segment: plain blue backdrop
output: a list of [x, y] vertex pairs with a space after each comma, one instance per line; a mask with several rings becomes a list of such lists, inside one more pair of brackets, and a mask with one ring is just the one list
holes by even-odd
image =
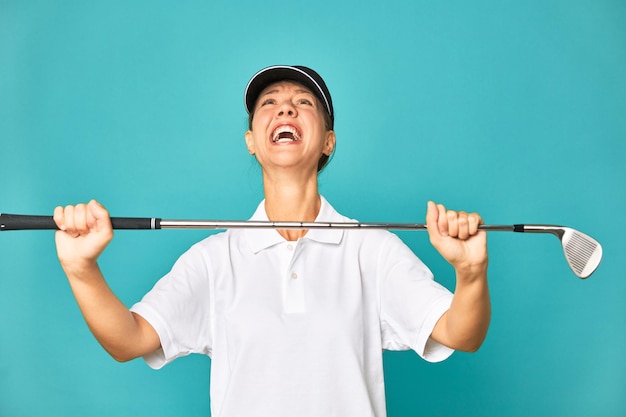
[[[475, 354], [456, 353], [442, 364], [428, 364], [411, 352], [386, 352], [385, 361], [389, 416], [626, 416], [626, 278], [624, 274], [626, 175], [626, 3], [620, 0], [518, 1], [318, 1], [314, 2], [242, 1], [0, 1], [0, 213], [51, 214], [53, 207], [98, 198], [114, 215], [201, 219], [247, 219], [262, 197], [260, 169], [244, 147], [243, 89], [250, 76], [264, 66], [280, 63], [309, 65], [325, 77], [335, 100], [338, 147], [333, 160], [320, 177], [321, 191], [341, 212], [363, 221], [423, 222], [428, 198], [455, 208], [480, 212], [488, 223], [554, 223], [568, 225], [594, 236], [604, 247], [604, 260], [592, 278], [581, 282], [569, 269], [558, 241], [550, 235], [489, 234], [493, 322], [483, 347]], [[3, 232], [0, 238], [0, 416], [208, 416], [210, 359], [196, 355], [179, 360], [156, 372], [139, 360], [120, 365], [107, 355], [87, 330], [56, 257], [52, 231]], [[190, 245], [208, 233], [200, 231], [118, 232], [100, 262], [112, 288], [128, 306], [137, 301]], [[423, 232], [402, 232], [401, 237], [430, 266], [439, 281], [453, 290], [452, 270], [430, 246]]]

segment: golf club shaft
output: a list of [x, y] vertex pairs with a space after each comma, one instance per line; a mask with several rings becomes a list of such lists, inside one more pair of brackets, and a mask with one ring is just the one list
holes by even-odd
[[[291, 229], [301, 230], [324, 229], [372, 229], [395, 230], [427, 230], [427, 225], [418, 223], [388, 223], [384, 222], [380, 223], [364, 222], [318, 222], [260, 221], [196, 221], [174, 220], [161, 220], [160, 225], [162, 229], [224, 229], [247, 228], [274, 229], [288, 230]], [[480, 225], [478, 229], [492, 231], [514, 231], [516, 225]]]

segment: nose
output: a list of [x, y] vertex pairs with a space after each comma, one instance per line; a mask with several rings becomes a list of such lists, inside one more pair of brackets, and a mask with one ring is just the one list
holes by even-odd
[[280, 105], [277, 110], [278, 110], [278, 116], [287, 116], [294, 117], [297, 115], [297, 111], [295, 106], [288, 100], [284, 100]]

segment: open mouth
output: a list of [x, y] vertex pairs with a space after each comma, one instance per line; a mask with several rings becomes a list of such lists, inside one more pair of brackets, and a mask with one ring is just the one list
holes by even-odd
[[272, 143], [286, 143], [298, 141], [301, 139], [300, 134], [296, 128], [292, 126], [288, 125], [281, 125], [274, 130], [272, 137]]

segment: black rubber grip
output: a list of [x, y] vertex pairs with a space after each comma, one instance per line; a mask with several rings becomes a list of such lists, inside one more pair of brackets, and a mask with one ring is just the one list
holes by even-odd
[[525, 232], [525, 225], [523, 224], [516, 224], [515, 223], [513, 232]]
[[57, 229], [56, 224], [51, 216], [39, 216], [23, 215], [1, 214], [0, 217], [0, 231], [11, 230], [53, 230]]
[[[0, 231], [17, 230], [56, 230], [57, 228], [52, 216], [17, 215], [9, 214], [0, 214]], [[113, 217], [111, 220], [113, 229], [124, 229], [128, 230], [147, 229], [161, 229], [161, 219], [157, 218], [133, 218]]]

